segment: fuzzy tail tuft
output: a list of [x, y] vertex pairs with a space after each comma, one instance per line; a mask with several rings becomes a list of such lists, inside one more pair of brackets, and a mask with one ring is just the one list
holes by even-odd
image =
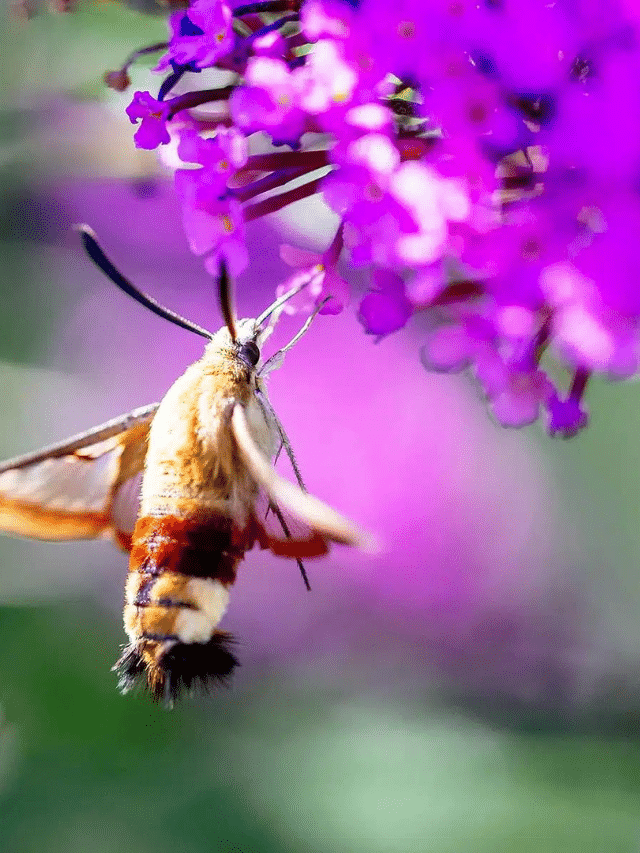
[[230, 676], [239, 663], [230, 648], [234, 641], [232, 636], [224, 632], [216, 632], [208, 643], [184, 643], [173, 641], [140, 640], [125, 647], [122, 655], [112, 669], [119, 675], [118, 688], [125, 694], [139, 684], [146, 684], [154, 700], [163, 701], [170, 707], [185, 692], [192, 693], [196, 688], [206, 692], [218, 685], [228, 685]]

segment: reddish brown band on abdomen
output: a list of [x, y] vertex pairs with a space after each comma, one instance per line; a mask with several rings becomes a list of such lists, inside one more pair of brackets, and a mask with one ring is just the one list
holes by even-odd
[[139, 518], [133, 534], [129, 570], [154, 575], [169, 571], [192, 577], [215, 579], [228, 586], [235, 581], [237, 565], [254, 541], [234, 541], [233, 519], [218, 514], [192, 519], [179, 518], [175, 516], [154, 517], [150, 516]]
[[[156, 517], [148, 516], [139, 519], [133, 534], [124, 613], [125, 626], [131, 642], [115, 668], [120, 672], [122, 689], [126, 691], [140, 678], [145, 676], [153, 697], [176, 696], [182, 688], [198, 683], [205, 685], [226, 679], [237, 662], [228, 647], [230, 637], [214, 629], [218, 619], [212, 617], [211, 609], [215, 604], [215, 589], [228, 588], [235, 580], [237, 567], [244, 554], [261, 536], [258, 526], [251, 520], [241, 532], [228, 516], [210, 513], [187, 519], [171, 516]], [[198, 633], [202, 624], [204, 633]]]

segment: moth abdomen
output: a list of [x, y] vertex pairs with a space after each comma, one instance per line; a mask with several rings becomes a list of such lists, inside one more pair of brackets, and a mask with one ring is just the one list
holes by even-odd
[[231, 519], [221, 514], [210, 514], [188, 519], [171, 516], [140, 518], [135, 528], [126, 589], [124, 616], [125, 627], [130, 641], [115, 668], [120, 673], [120, 688], [127, 692], [136, 682], [145, 680], [154, 698], [174, 700], [182, 690], [226, 681], [237, 662], [228, 648], [230, 637], [216, 629], [227, 607], [229, 595], [228, 589], [235, 579], [237, 566], [246, 550], [245, 543], [235, 543]]
[[237, 565], [252, 543], [234, 541], [234, 526], [231, 518], [221, 513], [203, 512], [197, 516], [185, 518], [174, 515], [157, 516], [145, 516], [139, 519], [134, 530], [130, 560], [130, 571], [142, 571], [153, 574], [169, 571], [186, 576], [215, 579], [227, 586], [235, 581]]

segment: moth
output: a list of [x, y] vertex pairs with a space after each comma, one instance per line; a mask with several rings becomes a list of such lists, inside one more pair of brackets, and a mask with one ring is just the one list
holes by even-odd
[[[0, 531], [47, 540], [110, 537], [131, 556], [125, 590], [124, 625], [128, 640], [115, 667], [123, 693], [142, 682], [154, 698], [171, 704], [182, 692], [226, 682], [237, 664], [231, 635], [219, 628], [240, 561], [254, 545], [298, 562], [305, 584], [309, 587], [302, 559], [324, 555], [332, 542], [368, 548], [370, 540], [356, 525], [306, 491], [289, 440], [268, 399], [264, 378], [308, 329], [317, 309], [288, 344], [264, 362], [260, 351], [292, 291], [279, 298], [256, 319], [235, 319], [227, 270], [221, 266], [218, 291], [225, 324], [215, 335], [162, 306], [127, 280], [110, 261], [87, 226], [77, 226], [87, 253], [112, 282], [153, 312], [209, 340], [201, 358], [177, 379], [160, 403], [151, 404], [60, 443], [0, 464]], [[283, 448], [289, 456], [298, 485], [279, 476], [271, 461]]]

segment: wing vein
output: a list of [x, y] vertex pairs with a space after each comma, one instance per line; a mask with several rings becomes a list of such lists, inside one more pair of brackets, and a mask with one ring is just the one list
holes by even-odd
[[0, 474], [12, 469], [22, 468], [52, 458], [58, 458], [64, 456], [113, 437], [152, 418], [160, 403], [154, 403], [147, 406], [138, 408], [127, 414], [113, 419], [103, 424], [32, 453], [21, 455], [0, 464]]

